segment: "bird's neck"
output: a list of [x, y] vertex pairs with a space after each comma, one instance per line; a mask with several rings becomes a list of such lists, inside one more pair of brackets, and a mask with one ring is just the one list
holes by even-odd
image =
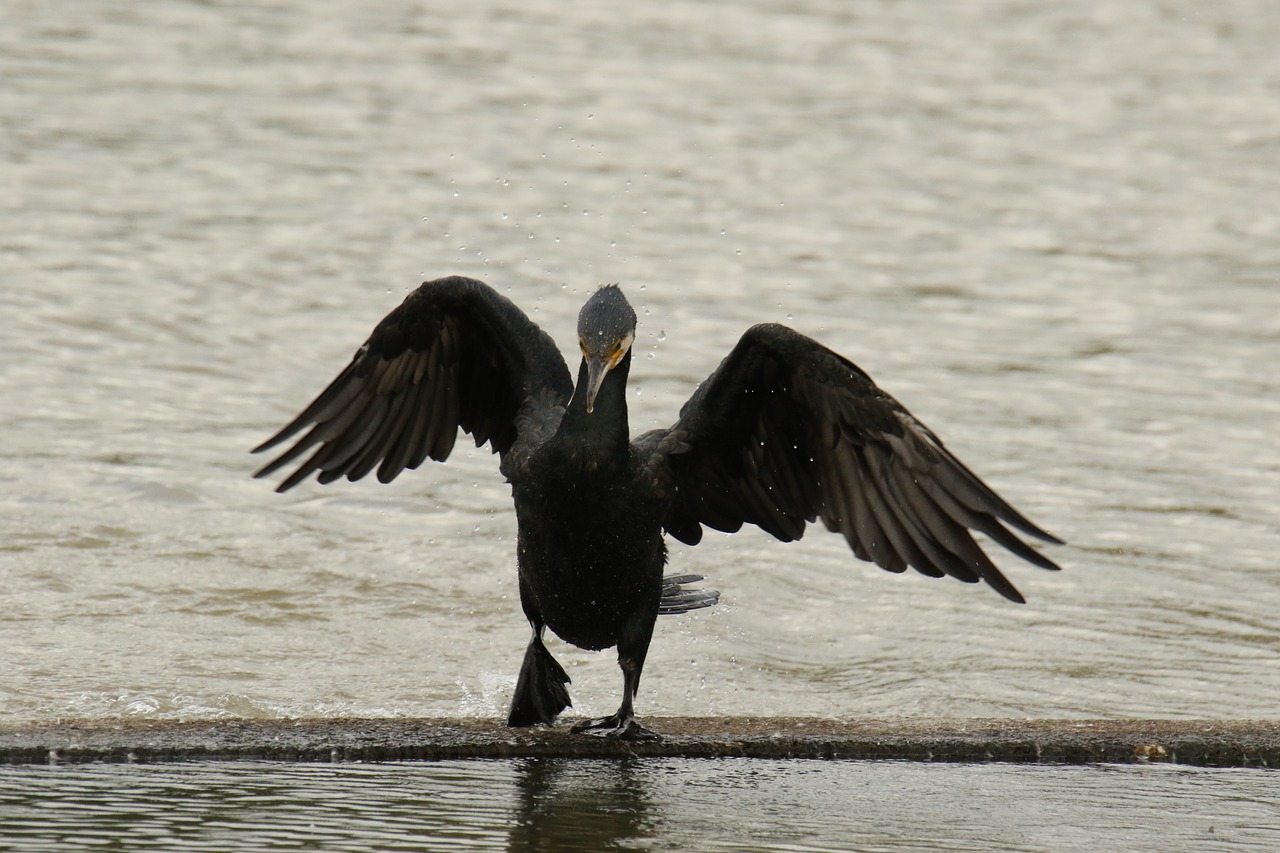
[[626, 447], [630, 440], [626, 396], [626, 387], [631, 359], [629, 351], [606, 376], [595, 398], [592, 411], [586, 412], [587, 368], [585, 360], [580, 363], [576, 388], [561, 425], [561, 432], [572, 437], [586, 447], [595, 447], [606, 451]]

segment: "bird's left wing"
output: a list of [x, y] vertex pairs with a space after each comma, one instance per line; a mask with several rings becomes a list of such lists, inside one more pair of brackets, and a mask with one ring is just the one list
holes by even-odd
[[932, 433], [850, 361], [785, 326], [766, 324], [751, 328], [682, 409], [675, 426], [643, 435], [635, 443], [657, 485], [672, 490], [673, 504], [663, 527], [687, 545], [700, 542], [703, 525], [730, 533], [753, 523], [784, 542], [800, 538], [807, 524], [820, 518], [828, 529], [843, 534], [856, 556], [897, 573], [909, 566], [931, 577], [952, 576], [969, 583], [983, 580], [1009, 599], [1022, 602], [1022, 597], [975, 542], [970, 531], [981, 531], [1025, 560], [1047, 569], [1059, 567], [1019, 539], [1005, 524], [1050, 543], [1060, 541], [1025, 518], [968, 469]]
[[571, 377], [554, 342], [522, 310], [482, 282], [458, 276], [425, 282], [378, 324], [344, 370], [291, 422], [252, 452], [266, 451], [307, 429], [294, 445], [254, 474], [265, 477], [316, 448], [276, 490], [284, 492], [317, 471], [321, 484], [343, 477], [356, 481], [378, 466], [378, 480], [388, 483], [406, 468], [416, 468], [428, 457], [443, 462], [453, 449], [459, 427], [473, 436], [477, 447], [488, 441], [496, 453], [505, 454], [517, 438], [517, 416], [538, 405], [562, 405], [572, 393]]

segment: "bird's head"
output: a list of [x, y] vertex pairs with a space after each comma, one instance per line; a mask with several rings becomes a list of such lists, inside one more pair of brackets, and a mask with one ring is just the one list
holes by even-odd
[[604, 285], [595, 291], [580, 311], [578, 322], [578, 333], [580, 348], [588, 369], [586, 412], [592, 413], [596, 396], [607, 374], [627, 356], [633, 343], [637, 320], [636, 314], [617, 285]]

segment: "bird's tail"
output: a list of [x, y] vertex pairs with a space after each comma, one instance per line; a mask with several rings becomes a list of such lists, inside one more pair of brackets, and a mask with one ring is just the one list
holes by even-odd
[[664, 576], [658, 614], [678, 614], [718, 604], [720, 594], [718, 590], [706, 589], [685, 589], [683, 585], [704, 580], [702, 576], [694, 574]]
[[546, 648], [539, 637], [535, 636], [527, 648], [517, 683], [508, 719], [508, 725], [512, 727], [524, 727], [540, 724], [551, 724], [559, 713], [572, 705], [566, 685], [570, 683], [570, 679], [565, 671]]

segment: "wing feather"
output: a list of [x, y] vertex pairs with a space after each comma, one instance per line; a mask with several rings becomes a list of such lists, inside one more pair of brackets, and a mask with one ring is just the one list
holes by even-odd
[[[426, 430], [427, 418], [413, 418], [407, 429], [399, 430], [390, 444], [390, 448], [379, 467], [378, 477], [384, 481], [393, 478], [410, 465], [411, 461], [417, 458], [417, 466], [425, 459], [425, 452], [420, 459], [417, 455], [417, 449], [422, 442]], [[428, 397], [427, 383], [422, 382], [421, 372], [415, 370], [415, 380], [402, 395], [400, 405], [410, 411], [419, 411]]]
[[301, 433], [295, 443], [255, 473], [258, 478], [272, 474], [312, 452], [276, 489], [283, 492], [315, 474], [322, 484], [344, 477], [358, 481], [376, 468], [379, 481], [389, 482], [404, 470], [418, 467], [427, 457], [443, 462], [453, 451], [459, 428], [472, 434], [478, 446], [488, 443], [496, 453], [505, 455], [518, 437], [517, 419], [531, 406], [564, 404], [572, 393], [572, 379], [553, 341], [517, 307], [483, 282], [458, 276], [426, 282], [383, 319], [338, 376], [286, 426], [253, 451], [269, 450]]
[[983, 581], [1014, 602], [1024, 600], [972, 536], [981, 532], [1019, 557], [1046, 569], [1059, 567], [1009, 530], [1009, 526], [1048, 543], [1061, 542], [1016, 511], [953, 455], [934, 434], [854, 364], [816, 342], [786, 327], [766, 323], [748, 330], [731, 353], [682, 408], [678, 421], [669, 429], [647, 434], [635, 445], [670, 488], [673, 502], [664, 524], [668, 533], [689, 544], [699, 542], [702, 526], [732, 532], [749, 522], [785, 541], [800, 538], [807, 524], [820, 519], [829, 530], [842, 534], [856, 556], [895, 573], [911, 567], [930, 577], [950, 576], [968, 583]]

